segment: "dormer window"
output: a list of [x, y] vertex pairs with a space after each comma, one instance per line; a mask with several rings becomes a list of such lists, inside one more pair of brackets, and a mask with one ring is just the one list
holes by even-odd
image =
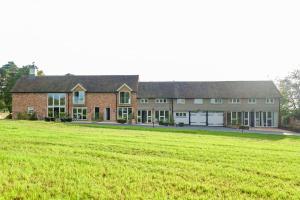
[[120, 92], [119, 95], [119, 103], [122, 104], [130, 104], [131, 102], [130, 96], [130, 92]]
[[84, 104], [85, 102], [85, 91], [77, 91], [73, 92], [73, 104]]

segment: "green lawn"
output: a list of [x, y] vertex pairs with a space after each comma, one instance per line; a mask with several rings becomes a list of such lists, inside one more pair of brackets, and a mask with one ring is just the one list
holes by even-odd
[[44, 122], [14, 121], [0, 120], [0, 199], [179, 199], [300, 199], [300, 137], [233, 133], [224, 133], [201, 131], [189, 131], [159, 130], [125, 127], [128, 130], [105, 127]]

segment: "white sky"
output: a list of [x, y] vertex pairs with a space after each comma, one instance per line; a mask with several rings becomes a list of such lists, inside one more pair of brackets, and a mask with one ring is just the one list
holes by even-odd
[[147, 1], [139, 0], [135, 1], [127, 0], [115, 1], [111, 0], [99, 1], [84, 0], [80, 1], [70, 0], [0, 0], [0, 66], [12, 60], [19, 66], [29, 64], [33, 61], [48, 75], [72, 73], [77, 74], [139, 74], [142, 81], [198, 80], [273, 80], [284, 76], [295, 68], [300, 68], [300, 1], [278, 0], [217, 0], [175, 1], [155, 0]]

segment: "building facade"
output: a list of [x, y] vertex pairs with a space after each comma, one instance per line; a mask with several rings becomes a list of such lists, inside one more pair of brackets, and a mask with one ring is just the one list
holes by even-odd
[[280, 115], [280, 94], [273, 82], [269, 81], [236, 81], [214, 82], [139, 82], [137, 75], [113, 76], [75, 76], [71, 75], [61, 76], [43, 76], [39, 77], [32, 75], [19, 79], [12, 91], [12, 106], [13, 110], [12, 114], [14, 119], [18, 119], [18, 113], [35, 113], [40, 120], [46, 117], [59, 118], [66, 116], [70, 116], [74, 120], [117, 121], [117, 119], [132, 119], [138, 123], [157, 123], [160, 121], [173, 121], [177, 124], [182, 123], [189, 125], [216, 126], [229, 126], [242, 125], [256, 127], [278, 127]]

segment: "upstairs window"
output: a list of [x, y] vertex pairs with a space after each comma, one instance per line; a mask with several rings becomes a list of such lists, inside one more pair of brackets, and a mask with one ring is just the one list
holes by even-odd
[[194, 104], [203, 104], [203, 99], [194, 99]]
[[239, 104], [240, 103], [240, 99], [238, 98], [232, 98], [234, 99], [230, 99], [230, 103], [235, 104]]
[[274, 104], [275, 101], [274, 98], [266, 98], [266, 104]]
[[140, 99], [140, 103], [145, 103], [143, 104], [148, 103], [148, 99]]
[[77, 92], [73, 92], [73, 104], [84, 104], [85, 102], [85, 92], [83, 91], [75, 91]]
[[177, 104], [185, 104], [185, 99], [177, 99]]
[[158, 103], [168, 103], [167, 99], [155, 99], [155, 102]]
[[129, 92], [120, 92], [119, 95], [119, 103], [122, 104], [130, 104], [131, 103], [130, 94]]
[[223, 102], [224, 101], [220, 98], [213, 98], [215, 99], [211, 99], [211, 104], [222, 104]]
[[254, 98], [249, 98], [248, 101], [249, 104], [256, 104], [256, 99]]

